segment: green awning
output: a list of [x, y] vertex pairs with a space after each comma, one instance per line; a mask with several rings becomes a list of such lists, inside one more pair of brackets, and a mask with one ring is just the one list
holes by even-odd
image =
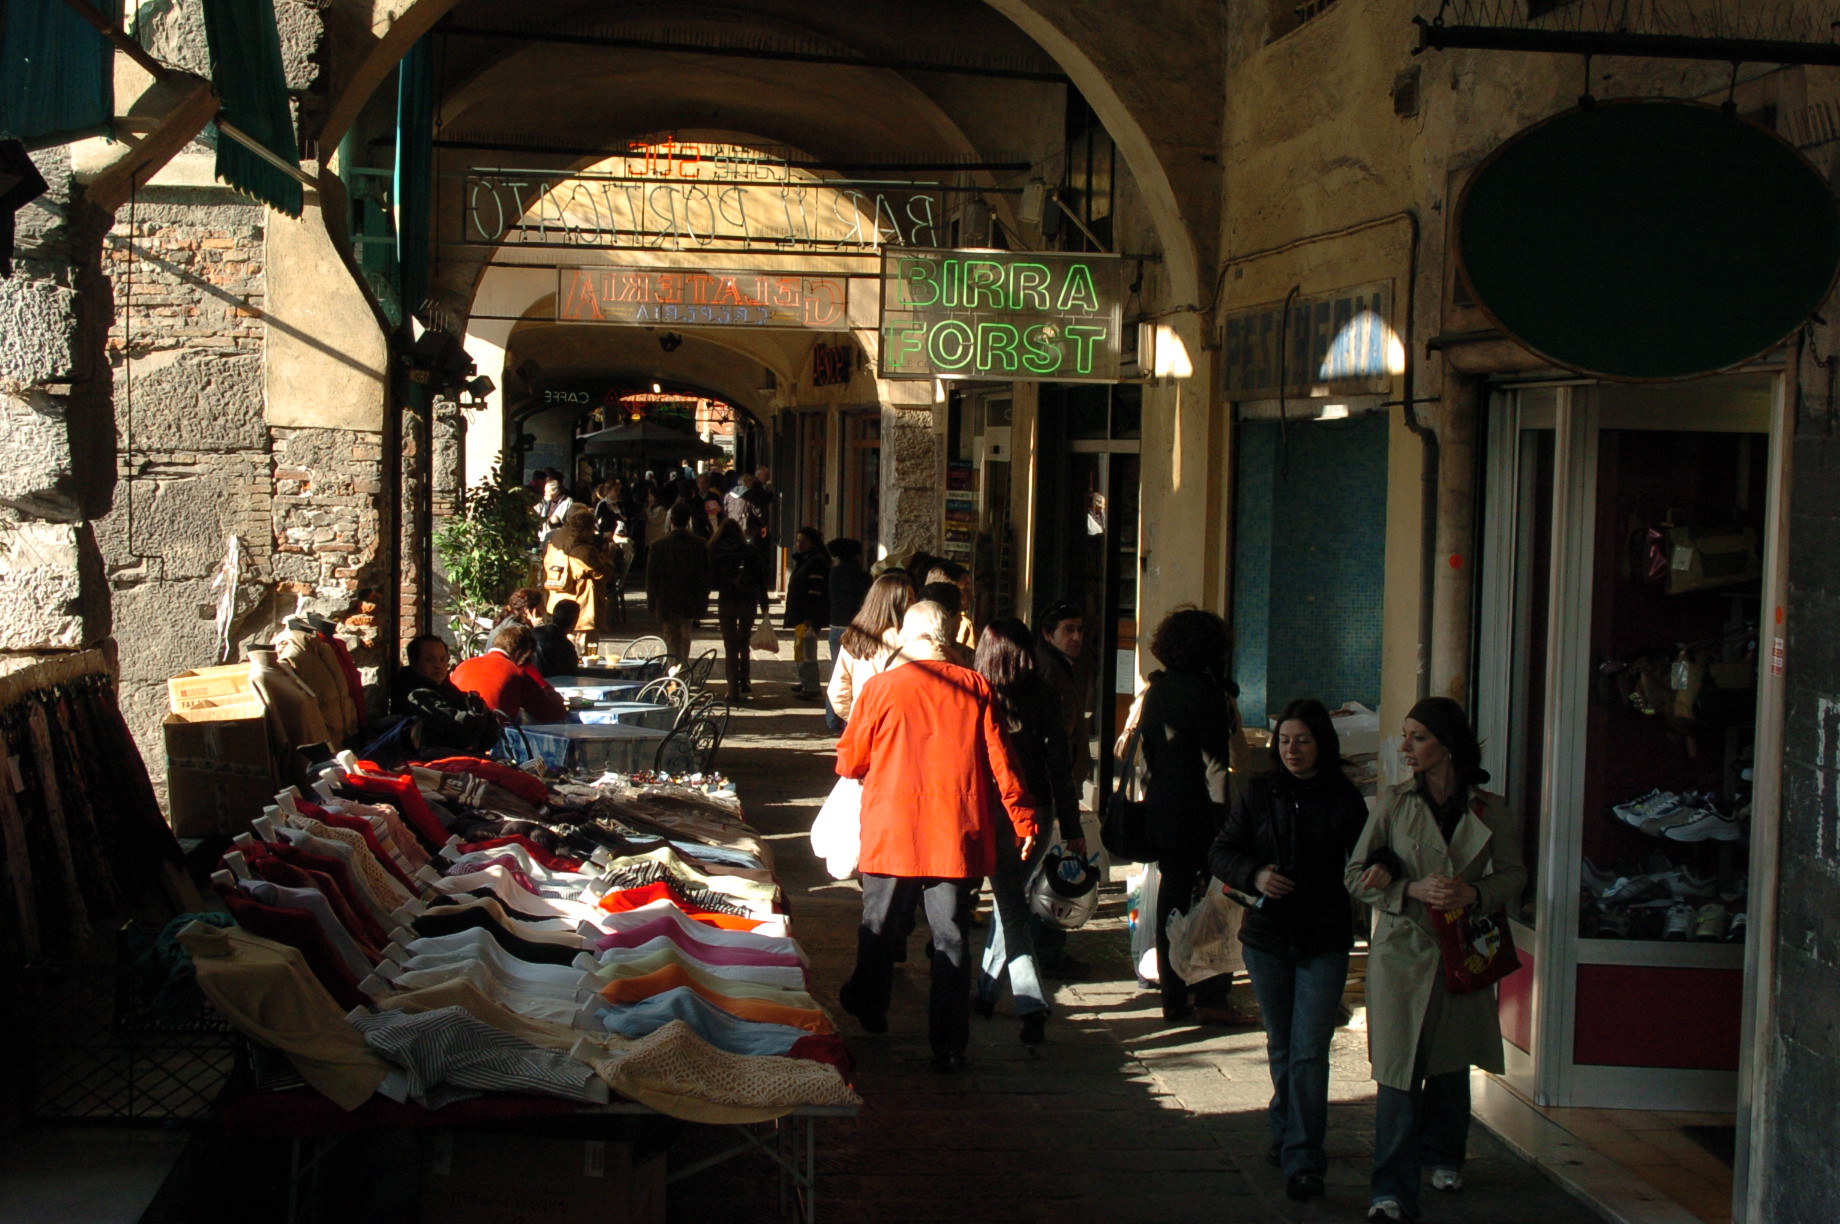
[[[31, 149], [45, 147], [105, 129], [113, 114], [112, 45], [65, 0], [0, 0], [0, 136], [18, 139]], [[99, 14], [110, 12], [97, 4]]]
[[[280, 50], [273, 0], [202, 0], [214, 85], [221, 100], [219, 119], [255, 140], [281, 161], [298, 169], [299, 152]], [[220, 130], [217, 134], [216, 171], [218, 179], [289, 216], [300, 216], [303, 196], [301, 181]]]

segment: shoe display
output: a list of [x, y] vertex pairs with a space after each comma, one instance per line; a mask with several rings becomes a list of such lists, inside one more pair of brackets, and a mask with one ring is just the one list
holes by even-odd
[[1692, 936], [1697, 911], [1691, 906], [1683, 903], [1671, 906], [1668, 910], [1663, 938], [1668, 941], [1686, 941]]
[[1463, 1178], [1460, 1170], [1447, 1167], [1441, 1167], [1430, 1170], [1430, 1183], [1433, 1189], [1445, 1192], [1457, 1192], [1463, 1189]]
[[1698, 907], [1692, 929], [1692, 939], [1701, 942], [1717, 942], [1725, 939], [1729, 923], [1728, 914], [1724, 906], [1716, 902], [1710, 902]]
[[1689, 843], [1711, 840], [1736, 842], [1746, 839], [1748, 832], [1736, 818], [1728, 817], [1712, 811], [1703, 811], [1696, 820], [1668, 827], [1662, 835], [1673, 841]]
[[1661, 818], [1681, 807], [1684, 802], [1683, 796], [1670, 792], [1654, 789], [1636, 799], [1613, 806], [1612, 811], [1619, 820], [1638, 828], [1648, 821]]
[[1598, 867], [1587, 857], [1583, 862], [1581, 876], [1583, 885], [1594, 897], [1601, 897], [1619, 881], [1615, 873]]
[[1321, 1174], [1312, 1170], [1304, 1170], [1293, 1174], [1287, 1179], [1286, 1194], [1290, 1199], [1298, 1201], [1308, 1201], [1321, 1197], [1325, 1190], [1324, 1180]]
[[1726, 942], [1743, 943], [1747, 935], [1748, 925], [1747, 914], [1743, 911], [1738, 911], [1729, 915], [1727, 926], [1724, 937]]

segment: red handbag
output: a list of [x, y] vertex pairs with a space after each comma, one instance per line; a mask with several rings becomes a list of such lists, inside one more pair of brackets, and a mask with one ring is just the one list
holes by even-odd
[[1483, 990], [1516, 971], [1521, 964], [1509, 926], [1505, 908], [1486, 914], [1478, 913], [1473, 906], [1449, 910], [1427, 909], [1439, 941], [1446, 990], [1455, 995]]

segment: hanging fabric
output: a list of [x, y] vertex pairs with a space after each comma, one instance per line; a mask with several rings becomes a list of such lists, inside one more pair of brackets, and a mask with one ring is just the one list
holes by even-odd
[[[102, 34], [71, 8], [71, 0], [7, 0], [0, 9], [0, 137], [12, 137], [36, 148], [61, 143], [108, 125], [114, 112], [112, 60], [114, 50]], [[99, 14], [109, 15], [114, 10], [96, 4]]]
[[0, 140], [0, 278], [11, 277], [17, 210], [47, 190], [47, 184], [19, 140]]
[[[213, 83], [223, 103], [218, 117], [254, 139], [285, 163], [298, 167], [300, 158], [280, 50], [273, 0], [203, 0], [202, 5], [211, 60]], [[303, 199], [302, 183], [261, 155], [216, 131], [216, 175], [220, 180], [293, 218], [301, 215]]]

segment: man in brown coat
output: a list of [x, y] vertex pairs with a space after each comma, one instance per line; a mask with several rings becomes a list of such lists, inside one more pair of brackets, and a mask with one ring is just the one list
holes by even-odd
[[706, 613], [711, 581], [710, 560], [707, 545], [689, 530], [692, 507], [680, 501], [669, 512], [670, 531], [649, 547], [645, 583], [648, 610], [660, 620], [668, 653], [688, 661], [693, 623]]

